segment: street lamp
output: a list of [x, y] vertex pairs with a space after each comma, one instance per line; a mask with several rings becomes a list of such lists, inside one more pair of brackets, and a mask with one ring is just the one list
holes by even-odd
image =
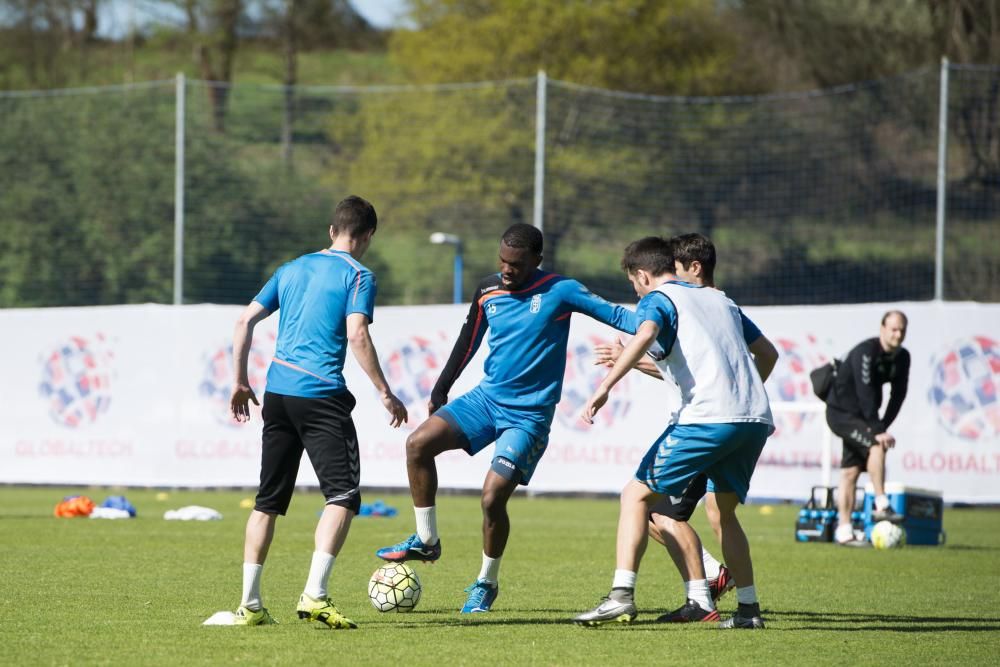
[[430, 241], [432, 244], [445, 245], [450, 245], [455, 246], [453, 286], [453, 303], [459, 304], [463, 302], [463, 245], [460, 237], [454, 234], [435, 232], [430, 235]]

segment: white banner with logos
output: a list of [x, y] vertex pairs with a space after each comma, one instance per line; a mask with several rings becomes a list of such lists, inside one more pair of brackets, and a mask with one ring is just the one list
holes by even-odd
[[[156, 486], [256, 486], [258, 476], [261, 422], [258, 409], [249, 424], [235, 424], [227, 415], [231, 378], [231, 334], [240, 306], [138, 306], [0, 310], [4, 380], [0, 385], [0, 482]], [[891, 431], [899, 443], [888, 459], [888, 480], [942, 491], [947, 502], [999, 502], [1000, 488], [1000, 305], [912, 303], [898, 305], [911, 319], [906, 345], [912, 356], [909, 394]], [[591, 347], [617, 333], [583, 316], [574, 315], [563, 397], [558, 407], [548, 447], [529, 488], [539, 492], [618, 492], [634, 472], [644, 453], [666, 426], [671, 400], [660, 382], [634, 372], [617, 386], [593, 428], [581, 423], [577, 412], [605, 371], [593, 365]], [[824, 420], [809, 386], [808, 371], [833, 356], [841, 356], [863, 339], [877, 335], [885, 305], [749, 307], [746, 312], [778, 347], [782, 356], [767, 386], [773, 401], [784, 406], [776, 411], [777, 431], [767, 444], [751, 485], [751, 497], [803, 499], [821, 479]], [[406, 487], [404, 445], [407, 434], [426, 417], [426, 399], [460, 329], [468, 306], [379, 307], [372, 333], [390, 383], [410, 409], [410, 424], [394, 431], [368, 380], [350, 357], [344, 374], [358, 401], [354, 414], [362, 449], [362, 481], [365, 486]], [[489, 465], [489, 452], [473, 457], [452, 451], [437, 460], [441, 487], [479, 488]], [[250, 358], [251, 381], [261, 397], [277, 331], [276, 316], [258, 325]], [[485, 343], [452, 392], [453, 398], [478, 383], [487, 349]], [[300, 484], [317, 483], [306, 457], [299, 476]], [[833, 470], [839, 464], [840, 441], [834, 440]]]

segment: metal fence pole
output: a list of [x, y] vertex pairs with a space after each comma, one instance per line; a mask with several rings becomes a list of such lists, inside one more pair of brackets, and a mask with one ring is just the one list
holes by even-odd
[[941, 61], [940, 78], [939, 126], [939, 136], [937, 182], [936, 242], [935, 255], [935, 276], [934, 299], [941, 302], [944, 297], [944, 237], [946, 217], [946, 187], [947, 165], [948, 104], [949, 96], [949, 60], [944, 56]]
[[546, 122], [547, 78], [545, 72], [540, 70], [537, 77], [536, 108], [535, 173], [533, 224], [540, 230], [544, 229], [543, 211], [544, 195], [545, 140]]
[[181, 305], [183, 301], [184, 201], [184, 156], [185, 134], [185, 75], [179, 72], [176, 76], [175, 130], [175, 172], [174, 221], [174, 281], [173, 301], [174, 305]]

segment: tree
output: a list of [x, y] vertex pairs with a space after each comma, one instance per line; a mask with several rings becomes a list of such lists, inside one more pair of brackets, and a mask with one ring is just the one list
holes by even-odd
[[224, 131], [226, 108], [232, 79], [235, 54], [238, 47], [238, 36], [237, 27], [243, 11], [242, 0], [208, 0], [205, 21], [205, 31], [200, 34], [196, 50], [197, 58], [203, 79], [213, 84], [208, 88], [212, 105], [214, 124], [217, 131]]
[[390, 40], [390, 49], [399, 64], [419, 82], [446, 82], [531, 77], [541, 68], [554, 78], [611, 89], [660, 94], [705, 95], [740, 92], [746, 84], [732, 79], [736, 45], [714, 0], [598, 0], [591, 2], [565, 2], [558, 0], [414, 0], [410, 16], [418, 30], [397, 31]]

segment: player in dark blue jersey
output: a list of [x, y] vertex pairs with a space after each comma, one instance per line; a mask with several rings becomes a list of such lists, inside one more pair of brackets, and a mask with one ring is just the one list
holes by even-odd
[[[483, 486], [483, 564], [480, 574], [470, 587], [462, 613], [487, 612], [498, 594], [498, 568], [510, 532], [507, 501], [519, 484], [527, 485], [547, 445], [550, 426], [562, 389], [571, 313], [582, 313], [630, 334], [635, 330], [635, 313], [592, 294], [580, 282], [538, 269], [542, 259], [543, 239], [541, 232], [528, 224], [515, 224], [504, 233], [499, 248], [499, 272], [484, 279], [477, 287], [465, 324], [448, 361], [431, 394], [428, 419], [406, 439], [407, 466], [418, 531], [401, 543], [378, 550], [377, 555], [387, 561], [437, 560], [442, 552], [436, 526], [435, 498], [438, 485], [435, 457], [448, 450], [463, 449], [472, 456], [496, 441], [494, 457]], [[454, 382], [473, 357], [489, 328], [490, 333], [484, 378], [478, 386], [449, 404], [448, 395]]]
[[329, 249], [299, 257], [279, 268], [241, 315], [235, 328], [233, 350], [236, 375], [231, 402], [232, 415], [241, 422], [249, 419], [249, 402], [258, 403], [247, 377], [248, 357], [255, 325], [280, 308], [281, 314], [275, 356], [268, 371], [263, 410], [264, 421], [260, 483], [254, 509], [247, 522], [244, 555], [243, 598], [234, 616], [236, 625], [261, 625], [275, 622], [262, 604], [260, 585], [262, 568], [272, 539], [277, 516], [287, 512], [304, 449], [309, 455], [326, 502], [315, 532], [315, 547], [307, 582], [297, 608], [298, 617], [337, 629], [355, 628], [356, 624], [338, 611], [326, 593], [330, 572], [360, 505], [360, 467], [357, 435], [350, 415], [356, 400], [347, 389], [342, 372], [348, 345], [379, 393], [395, 428], [407, 419], [406, 410], [387, 385], [367, 328], [374, 317], [375, 275], [360, 263], [378, 224], [373, 205], [359, 197], [349, 197], [337, 205], [329, 232], [332, 243]]

